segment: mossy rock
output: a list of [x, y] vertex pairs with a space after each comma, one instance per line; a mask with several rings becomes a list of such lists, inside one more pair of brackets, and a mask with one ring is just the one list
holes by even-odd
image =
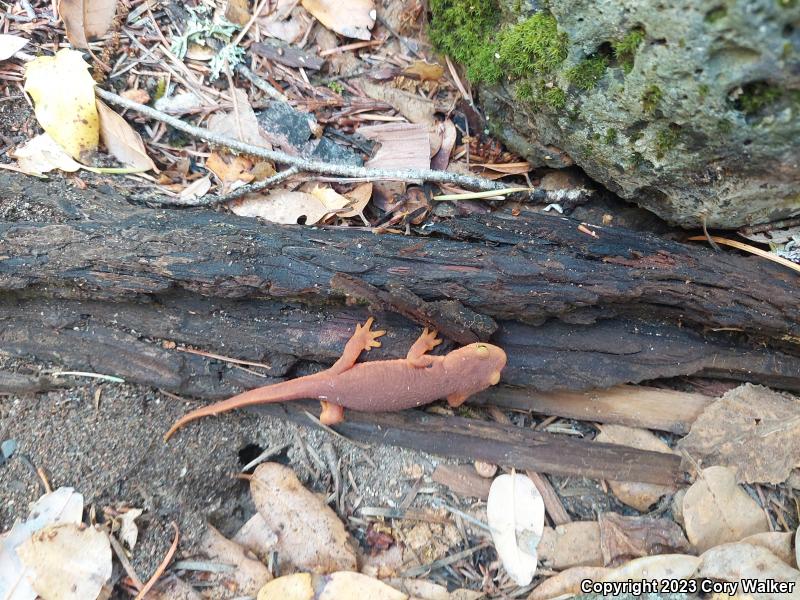
[[708, 226], [731, 228], [800, 214], [800, 3], [783, 0], [678, 0], [670, 3], [654, 0], [431, 0], [431, 38], [438, 49], [465, 64], [493, 131], [534, 164], [558, 167], [575, 163], [614, 192], [653, 211], [672, 222], [692, 228], [705, 221]]

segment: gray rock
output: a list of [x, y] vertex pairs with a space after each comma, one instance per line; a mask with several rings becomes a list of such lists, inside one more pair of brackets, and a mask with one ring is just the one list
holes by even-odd
[[[619, 195], [636, 202], [669, 221], [687, 227], [696, 227], [705, 219], [709, 227], [732, 228], [800, 214], [800, 0], [551, 0], [547, 5], [568, 38], [568, 56], [550, 76], [552, 85], [566, 91], [566, 103], [560, 108], [518, 100], [515, 89], [520, 79], [482, 86], [480, 99], [492, 128], [513, 149], [538, 165], [557, 167], [568, 165], [570, 157], [592, 177]], [[608, 65], [591, 89], [582, 89], [568, 71], [594, 56]], [[519, 0], [502, 0], [505, 23], [519, 22], [539, 9]], [[613, 45], [634, 31], [643, 31], [643, 39], [629, 58], [614, 53]]]

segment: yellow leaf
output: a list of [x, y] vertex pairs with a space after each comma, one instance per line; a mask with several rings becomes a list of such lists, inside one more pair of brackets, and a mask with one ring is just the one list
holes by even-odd
[[74, 158], [81, 160], [96, 150], [99, 142], [99, 121], [95, 103], [94, 82], [88, 71], [88, 67], [80, 52], [68, 49], [62, 49], [53, 57], [41, 56], [27, 63], [25, 73], [25, 91], [31, 95], [35, 104], [35, 114], [39, 123], [58, 145]]
[[100, 131], [103, 142], [110, 153], [122, 163], [129, 166], [142, 171], [157, 170], [155, 165], [146, 152], [142, 138], [124, 119], [99, 99], [95, 99], [99, 117]]
[[117, 0], [58, 0], [58, 13], [64, 23], [66, 34], [71, 44], [77, 48], [88, 48], [88, 39], [100, 37], [106, 33], [112, 24], [115, 15]]

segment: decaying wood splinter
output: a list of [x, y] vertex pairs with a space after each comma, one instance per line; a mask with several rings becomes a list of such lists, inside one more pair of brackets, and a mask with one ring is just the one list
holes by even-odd
[[426, 328], [410, 349], [405, 359], [400, 359], [355, 363], [362, 351], [368, 351], [382, 344], [376, 339], [384, 335], [386, 331], [370, 331], [373, 320], [371, 316], [363, 326], [357, 325], [341, 356], [333, 366], [322, 372], [244, 392], [229, 399], [190, 412], [175, 422], [165, 436], [165, 440], [182, 427], [193, 420], [248, 406], [307, 398], [320, 399], [322, 407], [320, 421], [328, 426], [344, 419], [344, 408], [373, 412], [391, 412], [424, 405], [445, 397], [451, 407], [459, 406], [470, 396], [498, 383], [506, 361], [506, 354], [500, 347], [484, 343], [474, 343], [452, 351], [443, 357], [427, 354], [441, 342], [435, 331]]

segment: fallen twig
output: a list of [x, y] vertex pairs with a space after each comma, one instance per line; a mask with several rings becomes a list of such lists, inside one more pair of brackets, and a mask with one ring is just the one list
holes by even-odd
[[480, 190], [494, 190], [506, 188], [504, 184], [479, 177], [429, 169], [375, 169], [310, 160], [238, 141], [229, 137], [216, 134], [204, 128], [194, 126], [167, 114], [144, 105], [132, 101], [98, 87], [96, 91], [97, 95], [113, 104], [136, 111], [148, 117], [165, 123], [180, 131], [212, 143], [271, 161], [296, 167], [306, 172], [347, 177], [361, 177], [373, 180], [389, 180], [412, 181], [421, 180], [436, 183], [447, 183]]

